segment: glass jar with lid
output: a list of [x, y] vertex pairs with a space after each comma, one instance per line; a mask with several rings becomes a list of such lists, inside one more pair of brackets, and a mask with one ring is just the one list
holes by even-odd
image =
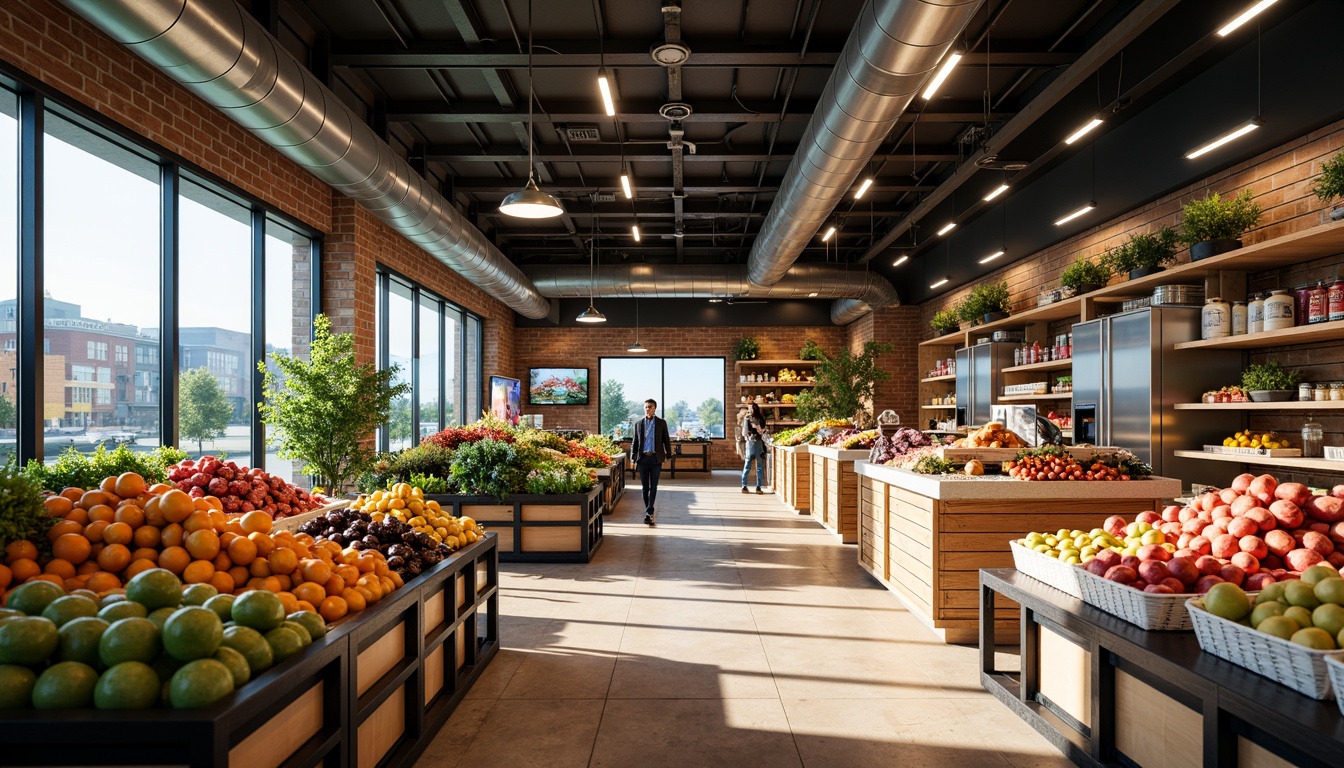
[[1295, 300], [1288, 290], [1275, 288], [1263, 302], [1263, 331], [1278, 330], [1295, 327], [1295, 315], [1294, 310]]
[[1231, 335], [1235, 336], [1248, 334], [1248, 310], [1246, 302], [1238, 300], [1233, 302], [1231, 312]]
[[1302, 431], [1302, 443], [1301, 447], [1303, 458], [1323, 457], [1323, 448], [1324, 442], [1323, 427], [1319, 422], [1309, 422], [1303, 424]]
[[1263, 296], [1257, 292], [1251, 295], [1247, 308], [1247, 333], [1259, 333], [1263, 331]]
[[1329, 400], [1329, 391], [1326, 382], [1319, 382], [1314, 385], [1313, 394], [1313, 401], [1324, 401]]

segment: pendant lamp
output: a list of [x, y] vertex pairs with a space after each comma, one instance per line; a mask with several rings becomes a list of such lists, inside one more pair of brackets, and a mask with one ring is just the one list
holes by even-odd
[[593, 203], [594, 210], [591, 215], [592, 227], [592, 236], [590, 240], [590, 305], [576, 318], [576, 322], [587, 323], [601, 323], [606, 322], [606, 317], [594, 307], [595, 268], [597, 243], [595, 227], [596, 215], [596, 202]]
[[631, 353], [643, 353], [648, 351], [639, 340], [639, 309], [638, 298], [637, 296], [635, 301], [636, 317], [636, 328], [635, 341], [626, 350]]
[[536, 219], [550, 218], [560, 216], [564, 211], [558, 201], [552, 196], [540, 190], [535, 181], [533, 117], [532, 28], [532, 2], [528, 2], [528, 148], [529, 152], [528, 171], [528, 180], [521, 190], [507, 195], [499, 206], [498, 211], [503, 214], [519, 218]]

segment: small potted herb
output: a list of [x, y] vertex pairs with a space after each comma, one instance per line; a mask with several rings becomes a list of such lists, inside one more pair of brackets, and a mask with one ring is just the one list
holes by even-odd
[[[1336, 199], [1344, 198], [1344, 151], [1334, 157], [1322, 163], [1321, 172], [1311, 190], [1323, 204]], [[1335, 220], [1344, 218], [1344, 204], [1334, 206], [1329, 215], [1330, 219]]]
[[958, 306], [954, 305], [952, 306], [935, 312], [930, 321], [931, 327], [942, 334], [949, 333], [958, 329], [959, 325]]
[[1215, 192], [1203, 199], [1192, 200], [1185, 205], [1181, 225], [1181, 241], [1190, 245], [1191, 261], [1197, 261], [1242, 247], [1241, 236], [1256, 225], [1261, 215], [1260, 207], [1254, 203], [1249, 189], [1234, 197], [1222, 198]]
[[1163, 271], [1165, 267], [1175, 261], [1179, 237], [1171, 227], [1164, 227], [1154, 233], [1148, 233], [1131, 236], [1125, 243], [1108, 251], [1104, 259], [1115, 275], [1128, 274], [1129, 279], [1134, 279], [1158, 272]]
[[1008, 317], [1010, 305], [1010, 297], [1006, 281], [1000, 281], [995, 283], [980, 283], [975, 286], [960, 307], [960, 317], [964, 320], [969, 320], [974, 324], [990, 322]]
[[829, 359], [823, 349], [812, 339], [806, 339], [805, 343], [799, 351], [799, 360], [822, 361]]
[[1111, 277], [1111, 272], [1108, 267], [1081, 256], [1061, 272], [1060, 279], [1061, 285], [1065, 288], [1072, 289], [1075, 295], [1083, 294], [1097, 289], [1105, 285]]
[[1295, 389], [1301, 378], [1300, 372], [1284, 370], [1276, 360], [1261, 364], [1252, 364], [1242, 373], [1242, 388], [1249, 391], [1252, 402], [1276, 402], [1292, 400]]
[[753, 360], [757, 358], [760, 350], [760, 345], [757, 339], [753, 337], [744, 337], [737, 342], [734, 351], [734, 358], [737, 360]]

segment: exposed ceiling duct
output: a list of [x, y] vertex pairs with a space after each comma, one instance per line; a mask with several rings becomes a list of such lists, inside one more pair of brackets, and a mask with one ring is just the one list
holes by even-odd
[[892, 285], [881, 275], [859, 268], [828, 265], [794, 265], [774, 284], [766, 288], [750, 284], [745, 266], [713, 265], [667, 266], [643, 264], [602, 266], [592, 278], [586, 266], [553, 266], [529, 268], [524, 271], [543, 295], [552, 298], [586, 298], [590, 296], [618, 298], [723, 298], [832, 299], [831, 320], [840, 325], [852, 322], [871, 310], [898, 303], [898, 297]]
[[419, 174], [282, 47], [257, 21], [231, 0], [61, 0], [67, 6], [327, 184], [359, 202], [389, 226], [494, 297], [528, 318], [547, 316], [550, 304], [517, 268]]
[[750, 253], [749, 280], [757, 286], [770, 286], [782, 280], [884, 140], [916, 94], [982, 4], [982, 0], [871, 0], [864, 6], [826, 86]]

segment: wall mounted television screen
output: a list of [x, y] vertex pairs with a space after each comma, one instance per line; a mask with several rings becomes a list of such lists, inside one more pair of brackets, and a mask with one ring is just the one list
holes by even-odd
[[529, 405], [588, 405], [588, 368], [551, 368], [531, 368], [529, 372]]
[[516, 379], [498, 376], [490, 376], [490, 408], [493, 415], [515, 425], [519, 424], [521, 409], [521, 383]]

